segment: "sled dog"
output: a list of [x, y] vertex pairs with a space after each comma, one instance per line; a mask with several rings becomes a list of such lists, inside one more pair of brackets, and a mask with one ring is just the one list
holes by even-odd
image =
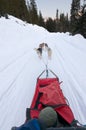
[[38, 47], [40, 48], [34, 48], [34, 51], [35, 49], [40, 59], [42, 58], [42, 48]]
[[48, 58], [51, 59], [52, 54], [52, 50], [48, 45], [47, 43], [43, 43], [39, 44], [39, 47], [34, 49], [36, 50], [36, 51], [40, 59], [41, 57], [42, 59], [42, 55], [43, 51], [47, 51]]

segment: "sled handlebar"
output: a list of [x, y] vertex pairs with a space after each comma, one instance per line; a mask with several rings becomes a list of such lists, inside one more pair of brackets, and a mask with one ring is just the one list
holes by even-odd
[[42, 71], [40, 75], [39, 75], [37, 79], [39, 79], [45, 71], [46, 73], [46, 79], [48, 76], [48, 72], [50, 71], [58, 80], [59, 82], [59, 79], [57, 75], [51, 70], [49, 69], [45, 69], [47, 70]]

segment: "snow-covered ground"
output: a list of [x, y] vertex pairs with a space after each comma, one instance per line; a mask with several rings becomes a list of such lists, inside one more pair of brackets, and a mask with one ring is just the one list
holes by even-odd
[[[34, 93], [37, 78], [41, 72], [45, 69], [45, 65], [47, 64], [49, 69], [51, 69], [59, 77], [60, 81], [63, 81], [62, 85], [61, 83], [61, 88], [65, 96], [68, 100], [75, 117], [80, 123], [85, 124], [86, 124], [86, 39], [85, 39], [80, 35], [79, 34], [75, 36], [70, 36], [69, 33], [50, 33], [43, 28], [36, 25], [29, 24], [11, 16], [9, 16], [9, 19], [1, 18], [0, 19], [0, 130], [10, 130], [12, 126], [20, 126], [25, 121], [26, 117], [26, 108], [30, 106]], [[52, 59], [48, 60], [46, 53], [47, 52], [44, 52], [43, 57], [44, 58], [40, 60], [37, 55], [34, 49], [35, 48], [42, 42], [46, 42], [52, 49], [53, 53], [52, 54]], [[49, 73], [50, 78], [54, 76]]]

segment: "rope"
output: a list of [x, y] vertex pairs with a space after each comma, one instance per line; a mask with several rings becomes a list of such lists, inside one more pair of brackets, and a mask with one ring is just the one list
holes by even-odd
[[47, 65], [48, 67], [48, 59], [47, 57], [47, 61], [46, 63], [43, 57], [42, 56], [42, 60], [45, 66]]
[[48, 76], [48, 58], [47, 56], [47, 61], [46, 63], [43, 57], [42, 58], [42, 62], [44, 63], [46, 70], [46, 79]]
[[46, 79], [48, 76], [48, 69], [46, 64]]

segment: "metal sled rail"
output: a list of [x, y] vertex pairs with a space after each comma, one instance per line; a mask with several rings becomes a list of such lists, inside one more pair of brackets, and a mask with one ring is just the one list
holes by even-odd
[[50, 69], [45, 69], [45, 70], [41, 72], [41, 73], [38, 77], [37, 79], [39, 79], [42, 75], [45, 71], [46, 73], [46, 77], [47, 79], [49, 75], [49, 71], [59, 80], [58, 76]]

